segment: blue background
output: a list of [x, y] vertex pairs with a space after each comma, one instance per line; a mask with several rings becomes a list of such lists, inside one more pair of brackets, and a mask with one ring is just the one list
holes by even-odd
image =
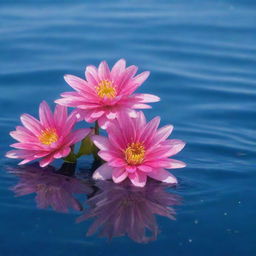
[[[256, 1], [178, 0], [129, 0], [88, 1], [84, 0], [64, 1], [11, 1], [0, 1], [0, 128], [1, 132], [0, 157], [0, 256], [42, 255], [60, 256], [73, 255], [157, 255], [200, 255], [205, 256], [226, 255], [256, 255], [255, 216], [256, 173], [255, 169], [256, 119]], [[129, 64], [139, 65], [139, 71], [150, 70], [152, 74], [139, 91], [161, 96], [161, 102], [154, 104], [152, 110], [145, 111], [148, 118], [161, 114], [162, 124], [172, 123], [175, 127], [172, 137], [185, 140], [188, 146], [176, 157], [188, 164], [187, 168], [173, 171], [180, 181], [179, 193], [184, 199], [184, 205], [176, 207], [178, 214], [176, 222], [158, 217], [161, 231], [157, 241], [144, 245], [135, 243], [128, 238], [115, 238], [111, 243], [96, 236], [86, 238], [85, 234], [89, 223], [75, 224], [76, 213], [62, 214], [47, 210], [37, 210], [32, 196], [15, 199], [8, 188], [18, 180], [4, 171], [6, 165], [15, 165], [16, 161], [5, 159], [4, 155], [13, 141], [8, 134], [19, 122], [19, 116], [23, 113], [37, 114], [39, 103], [44, 99], [50, 103], [59, 97], [60, 93], [69, 89], [62, 76], [68, 72], [83, 77], [85, 66], [89, 64], [97, 65], [103, 59], [107, 60], [111, 65], [120, 58], [125, 58]], [[89, 160], [84, 159], [79, 164], [82, 168]]]

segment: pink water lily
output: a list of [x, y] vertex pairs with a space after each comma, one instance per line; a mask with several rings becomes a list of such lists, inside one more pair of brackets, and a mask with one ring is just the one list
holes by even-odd
[[177, 180], [173, 175], [166, 170], [185, 167], [185, 163], [169, 158], [182, 150], [185, 144], [183, 141], [175, 139], [167, 139], [173, 130], [173, 126], [168, 125], [158, 129], [161, 118], [157, 117], [147, 123], [144, 114], [138, 111], [137, 118], [129, 118], [122, 114], [118, 119], [112, 122], [107, 128], [108, 138], [97, 135], [92, 136], [92, 139], [95, 144], [100, 150], [98, 155], [107, 162], [99, 167], [93, 174], [94, 179], [108, 179], [112, 178], [115, 183], [119, 183], [128, 178], [136, 186], [142, 187], [145, 186], [148, 176], [154, 179], [164, 182], [176, 184]]
[[138, 68], [133, 65], [126, 68], [126, 63], [124, 59], [119, 59], [110, 71], [108, 64], [104, 61], [102, 61], [97, 69], [95, 66], [87, 66], [85, 72], [86, 81], [80, 78], [72, 75], [66, 75], [64, 78], [67, 83], [76, 91], [74, 92], [67, 92], [60, 94], [63, 98], [56, 100], [56, 103], [66, 106], [76, 108], [82, 119], [84, 119], [88, 122], [93, 122], [98, 121], [101, 128], [105, 129], [110, 121], [119, 117], [120, 114], [125, 113], [132, 117], [136, 117], [136, 113], [135, 109], [146, 109], [151, 107], [144, 103], [156, 102], [160, 100], [157, 96], [149, 94], [142, 94], [140, 93], [134, 94], [134, 91], [149, 77], [149, 72], [147, 71], [135, 76]]
[[68, 115], [66, 107], [57, 105], [53, 114], [47, 103], [44, 101], [40, 104], [39, 113], [40, 120], [35, 119], [34, 117], [28, 114], [23, 114], [21, 117], [22, 126], [17, 126], [15, 131], [10, 132], [11, 136], [19, 142], [11, 145], [11, 147], [18, 149], [7, 152], [6, 156], [10, 158], [25, 159], [18, 164], [24, 164], [36, 159], [41, 158], [39, 166], [44, 167], [51, 163], [55, 159], [66, 157], [70, 153], [71, 149], [70, 147], [82, 139], [89, 134], [90, 130], [86, 128], [73, 131], [72, 130], [77, 120], [75, 111]]

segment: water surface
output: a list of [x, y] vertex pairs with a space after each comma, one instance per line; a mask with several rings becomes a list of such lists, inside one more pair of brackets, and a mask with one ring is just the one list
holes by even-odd
[[[0, 150], [0, 191], [1, 195], [0, 206], [0, 254], [7, 256], [34, 255], [86, 255], [157, 255], [200, 255], [204, 256], [227, 255], [246, 255], [251, 256], [256, 254], [255, 222], [255, 206], [256, 179], [255, 164], [256, 128], [255, 118], [256, 86], [256, 6], [254, 1], [206, 1], [200, 0], [184, 1], [153, 0], [129, 1], [86, 1], [75, 1], [0, 1], [0, 110], [1, 145]], [[96, 235], [89, 237], [84, 236], [92, 222], [88, 220], [79, 224], [74, 224], [79, 213], [73, 210], [68, 214], [59, 213], [50, 209], [38, 211], [33, 195], [15, 198], [13, 192], [8, 189], [18, 183], [17, 178], [6, 171], [6, 166], [14, 168], [17, 162], [3, 158], [13, 140], [7, 135], [19, 122], [19, 116], [23, 113], [37, 114], [38, 105], [44, 99], [50, 103], [68, 88], [63, 79], [63, 75], [67, 73], [83, 76], [85, 66], [89, 64], [97, 65], [103, 59], [107, 60], [111, 65], [120, 58], [125, 58], [129, 64], [139, 65], [140, 71], [151, 70], [151, 75], [145, 84], [140, 88], [140, 92], [158, 94], [162, 100], [154, 105], [152, 110], [145, 112], [148, 118], [161, 114], [161, 125], [172, 123], [175, 127], [172, 137], [185, 140], [188, 146], [176, 157], [187, 163], [187, 168], [173, 171], [180, 183], [176, 189], [168, 189], [169, 193], [175, 193], [183, 198], [183, 205], [174, 206], [177, 212], [176, 222], [163, 217], [157, 217], [159, 227], [161, 231], [156, 241], [146, 244], [136, 243], [127, 237], [115, 238], [111, 242]], [[86, 169], [90, 164], [91, 158], [83, 158], [79, 163], [77, 170]]]

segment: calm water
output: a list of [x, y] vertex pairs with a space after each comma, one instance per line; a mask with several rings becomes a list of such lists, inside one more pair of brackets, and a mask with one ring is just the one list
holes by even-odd
[[[78, 1], [0, 1], [0, 126], [1, 130], [0, 163], [2, 171], [0, 175], [0, 255], [11, 256], [36, 255], [64, 256], [69, 255], [157, 255], [200, 255], [205, 256], [226, 255], [256, 255], [255, 219], [256, 193], [255, 149], [256, 143], [256, 26], [256, 1], [161, 0], [119, 1]], [[19, 124], [19, 115], [26, 112], [36, 115], [39, 103], [45, 98], [50, 104], [63, 91], [67, 91], [68, 87], [62, 78], [65, 72], [83, 76], [84, 67], [89, 64], [97, 64], [104, 58], [112, 65], [120, 57], [126, 58], [129, 64], [137, 64], [141, 70], [151, 70], [151, 76], [139, 91], [160, 95], [162, 102], [153, 105], [153, 110], [145, 112], [148, 118], [158, 115], [162, 116], [162, 125], [170, 123], [176, 127], [172, 137], [186, 140], [187, 146], [177, 158], [187, 163], [189, 167], [172, 172], [178, 177], [180, 184], [176, 189], [167, 188], [170, 197], [178, 195], [182, 198], [182, 204], [173, 206], [177, 213], [176, 222], [164, 217], [156, 217], [161, 231], [156, 241], [145, 244], [137, 243], [127, 237], [115, 238], [110, 242], [105, 238], [100, 238], [96, 235], [86, 237], [86, 233], [94, 220], [89, 220], [76, 224], [76, 220], [82, 213], [72, 210], [67, 214], [55, 212], [50, 207], [46, 210], [37, 209], [34, 195], [15, 198], [13, 192], [8, 189], [19, 181], [13, 174], [6, 172], [7, 168], [15, 168], [16, 162], [3, 158], [12, 140], [7, 133]], [[77, 168], [82, 177], [90, 165], [91, 158], [83, 158]], [[86, 192], [79, 191], [82, 204], [86, 207], [94, 207], [95, 199], [84, 205]]]

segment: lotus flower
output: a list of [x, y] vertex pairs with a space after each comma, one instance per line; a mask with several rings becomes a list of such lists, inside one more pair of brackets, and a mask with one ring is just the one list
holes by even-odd
[[31, 194], [36, 193], [35, 199], [39, 208], [47, 208], [50, 206], [56, 211], [63, 212], [67, 212], [69, 207], [81, 212], [82, 206], [78, 200], [74, 196], [74, 194], [87, 194], [92, 192], [92, 188], [87, 184], [82, 182], [74, 177], [70, 177], [60, 174], [53, 172], [56, 170], [52, 167], [48, 165], [46, 169], [41, 168], [36, 164], [26, 166], [17, 168], [9, 168], [9, 172], [19, 177], [20, 179], [18, 184], [11, 188], [15, 193], [17, 197]]
[[39, 166], [44, 167], [51, 163], [55, 159], [66, 157], [70, 153], [72, 145], [81, 140], [89, 134], [90, 129], [80, 129], [73, 132], [72, 129], [77, 120], [75, 111], [68, 116], [66, 107], [58, 105], [56, 107], [54, 113], [52, 113], [47, 103], [43, 101], [40, 105], [39, 110], [40, 121], [28, 114], [23, 114], [21, 117], [21, 121], [24, 126], [17, 126], [15, 131], [10, 132], [10, 135], [19, 142], [11, 145], [11, 147], [18, 149], [7, 152], [6, 156], [10, 158], [18, 158], [25, 159], [18, 164], [24, 164], [36, 159], [41, 158]]
[[56, 103], [66, 106], [77, 108], [80, 117], [85, 119], [88, 122], [93, 122], [98, 121], [100, 127], [105, 129], [107, 127], [108, 123], [117, 118], [122, 113], [127, 113], [132, 117], [136, 117], [136, 111], [133, 109], [141, 109], [152, 108], [145, 103], [155, 102], [159, 101], [159, 97], [149, 94], [133, 94], [136, 89], [146, 80], [149, 75], [148, 71], [142, 73], [134, 77], [137, 71], [137, 67], [133, 65], [126, 68], [126, 61], [121, 58], [113, 67], [110, 72], [108, 65], [105, 61], [100, 63], [98, 69], [94, 66], [87, 66], [85, 71], [86, 81], [80, 78], [72, 75], [66, 75], [63, 79], [77, 92], [66, 92], [60, 95], [64, 98], [56, 100]]
[[109, 238], [122, 236], [126, 235], [135, 241], [141, 243], [145, 243], [156, 239], [159, 232], [159, 229], [156, 220], [155, 215], [163, 216], [173, 220], [175, 219], [175, 210], [171, 206], [180, 204], [181, 198], [174, 194], [166, 192], [165, 189], [170, 185], [157, 182], [151, 179], [144, 188], [140, 188], [132, 186], [126, 181], [120, 184], [116, 184], [110, 181], [100, 181], [96, 182], [96, 186], [101, 189], [98, 193], [87, 201], [90, 207], [84, 214], [77, 219], [78, 222], [84, 221], [91, 218], [95, 219], [93, 223], [88, 230], [87, 235], [91, 235], [100, 230], [100, 236]]
[[167, 158], [176, 154], [183, 149], [185, 144], [183, 141], [175, 139], [167, 139], [173, 130], [173, 126], [168, 125], [158, 129], [161, 118], [157, 117], [147, 123], [143, 113], [139, 112], [136, 118], [128, 118], [127, 116], [123, 115], [109, 125], [107, 129], [108, 138], [97, 135], [92, 136], [92, 139], [95, 144], [100, 150], [98, 155], [107, 162], [98, 168], [93, 174], [93, 178], [102, 180], [112, 178], [115, 183], [119, 183], [128, 178], [136, 186], [142, 187], [145, 186], [147, 180], [147, 176], [160, 181], [175, 184], [177, 183], [177, 179], [165, 169], [182, 168], [186, 164], [180, 161]]

